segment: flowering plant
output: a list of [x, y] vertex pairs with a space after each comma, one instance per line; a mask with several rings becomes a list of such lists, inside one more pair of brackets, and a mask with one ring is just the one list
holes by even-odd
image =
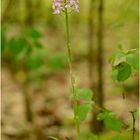
[[77, 0], [53, 0], [52, 8], [53, 10], [53, 14], [60, 14], [62, 10], [65, 14], [66, 31], [66, 43], [68, 59], [69, 71], [70, 78], [71, 84], [72, 93], [73, 99], [72, 101], [73, 105], [73, 109], [75, 124], [76, 126], [77, 140], [80, 140], [80, 117], [79, 112], [81, 111], [81, 107], [78, 106], [77, 98], [78, 100], [78, 98], [76, 94], [75, 79], [73, 72], [72, 59], [71, 47], [70, 42], [69, 24], [68, 11], [70, 10], [74, 11], [73, 10], [76, 12], [79, 12], [79, 1]]
[[62, 10], [63, 12], [65, 8], [67, 9], [71, 9], [77, 12], [79, 12], [79, 0], [53, 0], [53, 6], [52, 4], [53, 14], [60, 14]]

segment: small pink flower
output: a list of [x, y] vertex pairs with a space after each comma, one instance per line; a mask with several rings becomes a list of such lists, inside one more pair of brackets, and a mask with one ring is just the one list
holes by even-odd
[[52, 4], [53, 14], [60, 14], [60, 13], [62, 9], [63, 8], [61, 4], [63, 1], [64, 0], [53, 0], [53, 6]]
[[79, 12], [79, 0], [66, 0], [66, 3], [65, 0], [53, 0], [53, 6], [52, 4], [53, 14], [60, 14], [62, 10], [66, 9], [65, 8], [69, 10], [70, 9], [74, 9], [75, 12]]

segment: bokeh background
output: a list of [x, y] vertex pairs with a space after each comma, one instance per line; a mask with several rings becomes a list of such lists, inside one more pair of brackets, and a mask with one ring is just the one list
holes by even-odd
[[[2, 88], [1, 93], [2, 125], [2, 140], [47, 140], [49, 136], [56, 136], [63, 140], [67, 137], [73, 140], [75, 139], [75, 131], [72, 107], [70, 100], [70, 91], [69, 72], [67, 62], [67, 56], [65, 32], [65, 17], [63, 13], [59, 15], [52, 15], [52, 0], [1, 0], [1, 55], [2, 59], [1, 70]], [[103, 63], [102, 67], [103, 75], [103, 87], [104, 101], [102, 101], [105, 107], [115, 112], [120, 120], [127, 125], [132, 123], [131, 110], [138, 107], [138, 72], [134, 71], [131, 77], [123, 83], [114, 82], [111, 78], [111, 66], [108, 61], [110, 55], [118, 49], [116, 45], [122, 44], [126, 50], [129, 49], [138, 48], [139, 44], [139, 35], [138, 31], [139, 17], [139, 0], [104, 0], [103, 21], [103, 53], [102, 51]], [[80, 0], [80, 12], [78, 13], [73, 12], [69, 13], [71, 43], [75, 77], [76, 75], [76, 82], [79, 87], [92, 87], [94, 94], [98, 96], [98, 68], [98, 29], [99, 25], [98, 18], [98, 14], [99, 0], [93, 0], [92, 17], [93, 17], [92, 28], [89, 23], [91, 14], [90, 8], [91, 4], [91, 0]], [[86, 121], [82, 122], [81, 126], [82, 136], [83, 139], [89, 139], [85, 136], [91, 131], [93, 127], [98, 127], [93, 123], [94, 117], [94, 113], [90, 112], [87, 117]], [[107, 129], [103, 129], [102, 132], [98, 133], [100, 140], [111, 140], [117, 133]], [[132, 131], [122, 131], [121, 134], [124, 140], [131, 140]], [[93, 42], [92, 47], [92, 63], [89, 59], [89, 41]], [[136, 134], [138, 137], [138, 116], [136, 122]], [[90, 33], [91, 29], [93, 29], [93, 35], [91, 38]], [[92, 70], [92, 79], [90, 74]]]

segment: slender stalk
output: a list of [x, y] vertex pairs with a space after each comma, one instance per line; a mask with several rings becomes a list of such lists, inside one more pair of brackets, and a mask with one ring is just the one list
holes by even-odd
[[77, 100], [77, 96], [75, 90], [75, 78], [73, 73], [72, 62], [72, 57], [70, 44], [70, 40], [69, 25], [68, 12], [66, 8], [65, 9], [65, 13], [66, 27], [66, 36], [67, 44], [66, 42], [68, 55], [68, 60], [70, 75], [71, 84], [73, 97], [73, 102], [74, 116], [76, 126], [77, 136], [77, 140], [80, 140], [80, 124], [79, 119], [78, 119], [76, 114], [78, 105]]
[[133, 119], [133, 123], [132, 136], [132, 140], [135, 140], [135, 119], [136, 121], [134, 113], [132, 110], [131, 114]]

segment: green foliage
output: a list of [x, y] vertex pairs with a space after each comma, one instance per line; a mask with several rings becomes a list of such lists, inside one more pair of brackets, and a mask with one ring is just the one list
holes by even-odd
[[51, 68], [57, 70], [58, 69], [62, 69], [67, 61], [67, 59], [68, 59], [66, 54], [64, 53], [59, 52], [57, 53], [52, 54], [54, 55], [50, 54], [48, 57], [48, 63]]
[[39, 40], [41, 38], [42, 34], [33, 27], [28, 27], [24, 29], [17, 35], [19, 36], [13, 36], [9, 38], [6, 38], [5, 33], [6, 35], [6, 31], [5, 28], [2, 28], [2, 40], [3, 38], [2, 45], [2, 51], [3, 61], [5, 61], [13, 65], [14, 69], [21, 69], [22, 66], [22, 72], [23, 70], [26, 74], [28, 80], [29, 77], [32, 79], [34, 79], [41, 76], [47, 69], [47, 68], [51, 71], [62, 69], [67, 61], [67, 55], [63, 53], [59, 52], [53, 54], [53, 56], [51, 51], [50, 53], [48, 49], [47, 51], [44, 46], [43, 47]]
[[115, 61], [119, 59], [120, 59], [125, 56], [125, 52], [123, 50], [123, 45], [120, 43], [117, 45], [118, 49], [117, 51], [112, 53], [109, 58], [109, 63], [113, 65], [114, 65]]
[[133, 119], [137, 119], [136, 118], [138, 114], [138, 108], [133, 109], [131, 112], [130, 112], [132, 116], [131, 117], [129, 120], [128, 125], [127, 123], [128, 126], [126, 130], [127, 131], [133, 130]]
[[111, 75], [113, 80], [120, 81], [124, 81], [128, 79], [131, 75], [133, 69], [134, 69], [138, 70], [139, 68], [139, 59], [137, 51], [137, 49], [131, 49], [127, 51], [126, 52], [123, 48], [123, 45], [119, 44], [118, 47], [119, 50], [115, 52], [110, 56], [109, 61], [109, 62], [112, 66], [112, 73]]
[[87, 140], [98, 140], [98, 138], [95, 134], [91, 133], [89, 133], [87, 137]]
[[42, 36], [41, 33], [34, 28], [33, 27], [29, 27], [27, 28], [26, 28], [24, 32], [25, 32], [25, 34], [35, 40], [40, 38]]
[[138, 114], [138, 110], [139, 112], [138, 108], [136, 108], [132, 110], [131, 113], [133, 113], [134, 117], [136, 118]]
[[37, 54], [32, 54], [28, 55], [28, 57], [26, 59], [26, 65], [29, 70], [34, 70], [40, 67], [45, 63], [42, 62], [44, 62], [42, 57], [41, 57]]
[[116, 136], [111, 139], [112, 140], [123, 140], [123, 138], [119, 135]]
[[115, 117], [111, 116], [109, 116], [105, 118], [104, 122], [106, 127], [115, 131], [120, 131], [122, 125], [120, 121]]
[[113, 53], [112, 54], [109, 59], [109, 63], [114, 64], [115, 60], [120, 58], [124, 57], [124, 53], [122, 51], [118, 51]]
[[111, 74], [111, 76], [114, 81], [118, 79], [118, 69], [113, 68]]
[[124, 62], [119, 63], [116, 67], [115, 65], [113, 68], [112, 75], [112, 79], [114, 80], [123, 81], [129, 78], [131, 74], [131, 67], [128, 63]]
[[39, 42], [35, 40], [35, 44], [36, 48], [40, 49], [43, 48], [42, 44]]
[[[111, 55], [110, 59], [109, 57], [109, 62], [112, 66], [112, 71], [111, 75], [113, 80], [121, 82], [127, 80], [131, 75], [134, 69], [135, 70], [139, 70], [139, 56], [137, 50], [138, 49], [131, 49], [127, 51], [124, 50], [123, 45], [119, 44], [118, 47], [118, 51], [117, 51]], [[111, 129], [115, 131], [120, 131], [122, 124], [117, 118], [115, 114], [112, 114], [111, 116], [110, 112], [106, 111], [103, 111], [98, 115], [98, 119], [103, 120], [106, 127]], [[117, 136], [112, 139], [113, 140], [121, 140], [124, 139], [120, 136]], [[137, 113], [137, 111], [136, 109], [131, 112], [131, 113], [133, 117], [135, 117]], [[128, 125], [128, 129], [126, 130], [132, 130], [133, 128], [133, 123], [132, 123]]]
[[139, 57], [137, 53], [133, 54], [128, 54], [126, 57], [126, 62], [131, 65], [134, 69], [139, 70]]
[[76, 88], [75, 90], [77, 98], [80, 99], [81, 99], [85, 102], [87, 102], [80, 105], [79, 104], [76, 111], [78, 112], [76, 112], [77, 116], [80, 121], [85, 120], [88, 113], [88, 112], [92, 110], [92, 101], [93, 93], [90, 89], [86, 88]]
[[86, 88], [78, 89], [77, 87], [76, 92], [77, 96], [82, 99], [87, 101], [91, 101], [93, 96], [93, 93], [90, 89]]
[[83, 104], [78, 106], [76, 111], [78, 111], [76, 113], [78, 118], [80, 121], [85, 120], [88, 113], [88, 112], [92, 110], [92, 105], [90, 104]]
[[12, 37], [9, 41], [9, 47], [10, 51], [14, 54], [12, 55], [18, 55], [24, 48], [26, 44], [25, 40], [23, 39], [25, 38], [17, 37]]
[[[29, 32], [27, 32], [29, 36], [25, 36], [24, 34], [20, 34], [19, 37], [15, 36], [11, 38], [10, 39], [8, 42], [8, 46], [7, 51], [6, 53], [10, 54], [11, 60], [9, 60], [13, 63], [16, 59], [16, 64], [20, 64], [22, 61], [23, 67], [27, 70], [32, 70], [40, 67], [43, 63], [42, 56], [41, 57], [39, 53], [42, 48], [41, 47], [38, 51], [37, 49], [39, 44], [41, 46], [38, 40], [40, 36], [38, 32], [32, 29], [28, 28], [27, 31]], [[37, 48], [36, 46], [37, 43]], [[18, 68], [18, 65], [17, 66]]]
[[[120, 133], [112, 131], [107, 131], [103, 133], [99, 136], [99, 140], [113, 140], [111, 139], [115, 138], [113, 139], [118, 138], [118, 140], [119, 140], [120, 136], [121, 138], [121, 140], [132, 140], [132, 134], [133, 133], [124, 131]], [[135, 140], [138, 140], [139, 138], [138, 139], [139, 135], [138, 137], [139, 134], [136, 134], [135, 136]]]
[[122, 126], [122, 124], [120, 120], [118, 119], [117, 118], [114, 112], [106, 110], [105, 110], [100, 113], [98, 115], [97, 119], [99, 120], [103, 120], [106, 127], [106, 128], [116, 131], [120, 131]]

